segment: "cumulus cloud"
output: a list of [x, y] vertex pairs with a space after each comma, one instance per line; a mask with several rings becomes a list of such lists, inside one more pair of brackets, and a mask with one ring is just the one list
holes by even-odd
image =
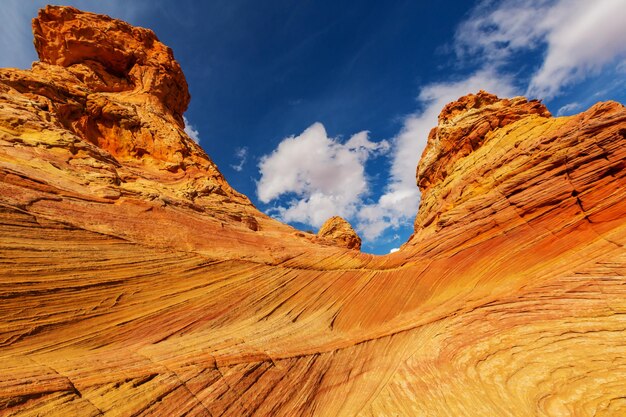
[[388, 185], [385, 192], [375, 204], [365, 205], [359, 209], [357, 228], [366, 240], [373, 240], [390, 227], [394, 228], [411, 223], [417, 212], [419, 201], [419, 194], [415, 178], [416, 168], [427, 141], [429, 131], [437, 125], [438, 114], [446, 104], [464, 95], [483, 89], [501, 96], [515, 96], [515, 90], [509, 77], [501, 76], [489, 70], [482, 70], [466, 78], [455, 81], [431, 84], [422, 88], [418, 97], [422, 110], [406, 117], [400, 132], [392, 141], [392, 163]]
[[245, 147], [238, 147], [235, 151], [235, 158], [239, 161], [235, 164], [230, 164], [231, 168], [238, 172], [242, 171], [245, 164], [247, 162], [248, 148], [248, 147], [243, 146]]
[[560, 0], [556, 1], [540, 0], [508, 0], [497, 2], [488, 0], [482, 2], [474, 9], [469, 18], [458, 27], [455, 39], [455, 50], [461, 58], [475, 58], [488, 65], [496, 66], [507, 63], [515, 53], [545, 47], [545, 56], [538, 70], [532, 75], [527, 91], [528, 95], [544, 98], [554, 97], [566, 86], [599, 71], [609, 63], [616, 62], [626, 54], [626, 26], [623, 21], [626, 14], [626, 3], [622, 0]]
[[392, 248], [391, 250], [390, 248], [389, 254], [397, 252], [401, 249], [399, 248]]
[[200, 141], [198, 129], [197, 131], [194, 126], [189, 123], [188, 119], [184, 116], [183, 117], [185, 126], [184, 131], [191, 139], [197, 143], [201, 142]]
[[365, 163], [370, 157], [386, 152], [389, 148], [388, 141], [371, 142], [366, 131], [358, 132], [343, 144], [339, 139], [329, 137], [322, 123], [315, 123], [299, 135], [285, 138], [271, 154], [262, 157], [259, 166], [261, 177], [257, 184], [257, 193], [261, 202], [268, 203], [283, 196], [292, 195], [292, 199], [275, 207], [282, 220], [289, 222], [297, 221], [319, 227], [325, 220], [334, 215], [338, 215], [348, 218], [353, 216], [356, 210], [369, 190], [368, 180], [365, 174]]

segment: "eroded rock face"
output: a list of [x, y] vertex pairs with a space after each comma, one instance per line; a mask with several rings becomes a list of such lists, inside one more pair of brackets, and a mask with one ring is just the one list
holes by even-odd
[[[540, 103], [521, 98], [501, 99], [483, 92], [464, 97], [445, 107], [417, 170], [422, 196], [413, 237], [394, 255], [374, 256], [328, 244], [327, 238], [297, 231], [258, 212], [246, 197], [232, 189], [205, 153], [184, 134], [180, 117], [188, 101], [180, 68], [150, 31], [70, 8], [47, 7], [33, 25], [41, 60], [30, 71], [0, 69], [0, 415], [91, 416], [148, 415], [185, 416], [345, 416], [430, 415], [434, 416], [623, 415], [626, 372], [626, 250], [626, 109], [617, 102], [600, 103], [576, 116], [552, 118]], [[346, 245], [356, 241], [348, 224], [333, 218], [320, 234]]]
[[[25, 161], [19, 168], [23, 177], [49, 177], [60, 188], [85, 195], [84, 202], [98, 196], [113, 201], [121, 199], [139, 199], [142, 205], [161, 207], [166, 205], [189, 207], [198, 212], [204, 212], [224, 223], [233, 224], [233, 219], [239, 219], [238, 225], [248, 230], [258, 230], [262, 222], [270, 220], [254, 208], [247, 197], [232, 189], [216, 166], [199, 146], [185, 134], [182, 116], [190, 99], [184, 75], [170, 48], [162, 44], [151, 30], [131, 26], [121, 21], [67, 7], [46, 6], [33, 21], [35, 43], [41, 62], [34, 63], [32, 70], [0, 69], [0, 95], [3, 105], [0, 111], [1, 139], [14, 145], [12, 157]], [[36, 160], [54, 161], [55, 173], [45, 172], [50, 168]]]
[[423, 237], [450, 234], [446, 243], [456, 245], [490, 237], [522, 222], [537, 221], [542, 230], [559, 230], [559, 224], [569, 222], [573, 211], [590, 218], [615, 217], [623, 194], [617, 190], [624, 185], [624, 161], [626, 153], [623, 147], [625, 114], [624, 106], [616, 102], [599, 103], [586, 112], [571, 117], [551, 118], [542, 104], [521, 98], [504, 99], [482, 92], [475, 95], [471, 94], [445, 106], [439, 118], [439, 126], [431, 131], [429, 142], [417, 170], [417, 182], [422, 192], [420, 207], [415, 223], [414, 243]]
[[500, 99], [496, 96], [480, 90], [477, 94], [469, 94], [445, 106], [438, 117], [438, 126], [432, 129], [429, 135], [427, 145], [417, 168], [417, 182], [421, 192], [427, 192], [429, 188], [446, 178], [451, 168], [459, 160], [481, 147], [488, 133], [519, 120], [534, 115], [548, 118], [552, 116], [545, 106], [536, 100], [529, 101], [523, 97], [518, 97], [511, 99]]
[[350, 224], [346, 220], [339, 216], [335, 216], [328, 219], [321, 227], [317, 234], [318, 238], [330, 241], [336, 246], [351, 249], [360, 250], [361, 246], [361, 239], [354, 230]]
[[142, 97], [142, 103], [161, 104], [163, 113], [170, 113], [179, 124], [190, 100], [187, 84], [179, 63], [174, 58], [172, 50], [160, 42], [151, 30], [131, 26], [125, 22], [100, 15], [83, 12], [71, 7], [57, 7], [49, 6], [39, 12], [39, 16], [33, 20], [34, 43], [41, 62], [67, 68], [89, 88], [95, 92], [114, 92], [131, 91], [148, 95], [150, 97]]
[[37, 68], [43, 72], [48, 70], [47, 64], [64, 68], [68, 71], [57, 71], [64, 76], [63, 85], [73, 84], [78, 86], [78, 93], [62, 97], [66, 101], [73, 100], [73, 108], [58, 115], [61, 122], [89, 141], [110, 152], [117, 157], [152, 158], [158, 161], [173, 164], [170, 168], [183, 168], [187, 165], [200, 162], [202, 155], [186, 137], [178, 135], [177, 130], [184, 128], [182, 116], [188, 105], [190, 97], [184, 75], [170, 48], [162, 44], [151, 30], [133, 27], [122, 21], [83, 12], [73, 8], [48, 6], [32, 21], [36, 48], [41, 61]]

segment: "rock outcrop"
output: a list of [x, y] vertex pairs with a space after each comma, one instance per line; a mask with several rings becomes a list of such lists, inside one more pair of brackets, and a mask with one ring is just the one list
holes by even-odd
[[67, 69], [56, 71], [65, 78], [65, 86], [73, 82], [77, 89], [61, 97], [52, 97], [48, 107], [57, 110], [59, 100], [70, 104], [70, 108], [62, 112], [55, 112], [61, 123], [92, 143], [118, 157], [127, 158], [153, 159], [185, 166], [206, 158], [186, 137], [178, 135], [176, 130], [184, 128], [182, 115], [187, 108], [190, 98], [185, 77], [171, 50], [160, 42], [151, 30], [133, 27], [121, 21], [81, 12], [74, 8], [46, 7], [33, 22], [36, 49], [41, 62], [36, 68], [45, 71], [51, 65]]
[[586, 112], [570, 117], [552, 118], [542, 104], [521, 98], [501, 99], [481, 91], [476, 95], [471, 94], [445, 106], [439, 117], [439, 126], [431, 131], [429, 142], [417, 169], [417, 182], [422, 193], [420, 209], [416, 218], [413, 244], [429, 236], [436, 236], [448, 245], [459, 246], [487, 240], [524, 224], [532, 224], [535, 230], [542, 233], [557, 233], [574, 218], [586, 219], [594, 229], [601, 228], [605, 220], [614, 219], [623, 213], [624, 162], [626, 155], [624, 148], [624, 106], [614, 102], [599, 103]]
[[328, 219], [322, 226], [317, 233], [317, 237], [321, 239], [330, 241], [333, 245], [350, 249], [360, 250], [361, 246], [361, 239], [357, 234], [352, 227], [346, 220], [339, 216], [335, 216]]
[[552, 117], [545, 106], [536, 100], [529, 101], [523, 97], [517, 97], [513, 99], [500, 99], [496, 96], [480, 90], [477, 94], [470, 94], [445, 106], [438, 118], [438, 126], [431, 130], [427, 144], [417, 169], [417, 182], [422, 192], [426, 192], [434, 185], [446, 178], [449, 169], [459, 160], [480, 148], [489, 133], [531, 115], [547, 118]]
[[247, 197], [232, 189], [210, 158], [184, 131], [182, 115], [189, 102], [189, 95], [184, 75], [171, 50], [160, 42], [151, 30], [133, 27], [121, 21], [67, 7], [48, 6], [33, 20], [34, 42], [42, 62], [34, 63], [32, 70], [0, 69], [0, 138], [12, 154], [12, 159], [23, 162], [6, 169], [3, 198], [17, 193], [10, 185], [34, 178], [42, 178], [47, 186], [39, 195], [27, 197], [23, 204], [31, 204], [29, 200], [46, 201], [33, 210], [66, 211], [69, 221], [89, 228], [112, 230], [118, 236], [176, 245], [200, 225], [181, 216], [179, 232], [169, 236], [154, 236], [151, 226], [144, 220], [131, 227], [122, 220], [115, 226], [97, 220], [112, 213], [110, 224], [120, 217], [109, 210], [114, 204], [129, 207], [115, 212], [151, 212], [155, 217], [164, 206], [184, 207], [213, 218], [216, 231], [226, 227], [256, 231], [269, 221], [271, 228], [290, 233], [292, 228], [286, 228], [256, 210]]
[[[181, 117], [189, 98], [181, 68], [152, 32], [108, 18], [65, 7], [46, 7], [33, 24], [40, 59], [31, 70], [1, 69], [0, 77], [0, 416], [134, 416], [138, 415], [197, 416], [522, 416], [614, 416], [625, 414], [626, 339], [626, 108], [615, 102], [600, 103], [576, 116], [553, 118], [539, 102], [519, 98], [502, 99], [483, 92], [461, 98], [444, 109], [416, 172], [422, 198], [412, 238], [395, 254], [375, 256], [323, 243], [326, 238], [299, 232], [260, 213], [247, 198], [232, 189], [206, 154], [184, 133]], [[335, 220], [331, 237], [348, 246], [354, 237], [345, 223]]]

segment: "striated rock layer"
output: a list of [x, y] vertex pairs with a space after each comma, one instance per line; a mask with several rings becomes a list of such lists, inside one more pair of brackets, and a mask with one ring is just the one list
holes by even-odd
[[232, 189], [206, 154], [183, 131], [182, 115], [189, 99], [184, 77], [172, 54], [151, 31], [71, 8], [49, 6], [32, 22], [40, 61], [30, 70], [2, 69], [0, 78], [0, 416], [137, 416], [141, 415], [180, 416], [617, 416], [626, 414], [626, 250], [626, 109], [616, 102], [600, 103], [576, 116], [553, 118], [539, 102], [518, 98], [503, 100], [482, 91], [445, 106], [416, 172], [422, 198], [412, 238], [395, 254], [379, 257], [328, 244], [329, 239], [297, 231], [258, 212], [246, 197]]
[[361, 240], [350, 224], [344, 219], [338, 216], [334, 216], [327, 220], [322, 226], [316, 235], [321, 239], [325, 239], [330, 240], [331, 244], [341, 247], [352, 249], [360, 250], [361, 246]]

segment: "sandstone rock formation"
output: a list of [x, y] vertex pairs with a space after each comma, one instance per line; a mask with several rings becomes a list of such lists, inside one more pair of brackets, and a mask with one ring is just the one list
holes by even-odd
[[322, 226], [316, 236], [322, 240], [328, 240], [338, 247], [360, 250], [361, 246], [361, 239], [357, 234], [349, 223], [344, 219], [338, 216], [335, 216], [328, 219]]
[[258, 212], [246, 197], [232, 189], [206, 154], [184, 134], [181, 115], [189, 99], [183, 76], [169, 51], [150, 31], [67, 7], [47, 7], [33, 23], [40, 61], [29, 70], [2, 69], [0, 77], [0, 416], [136, 416], [140, 415], [195, 416], [617, 416], [626, 413], [626, 284], [626, 108], [615, 102], [600, 103], [576, 116], [553, 118], [540, 103], [519, 98], [503, 100], [486, 93], [466, 96], [445, 107], [417, 171], [422, 197], [413, 237], [396, 253], [380, 257], [321, 243], [316, 236], [301, 233]]

